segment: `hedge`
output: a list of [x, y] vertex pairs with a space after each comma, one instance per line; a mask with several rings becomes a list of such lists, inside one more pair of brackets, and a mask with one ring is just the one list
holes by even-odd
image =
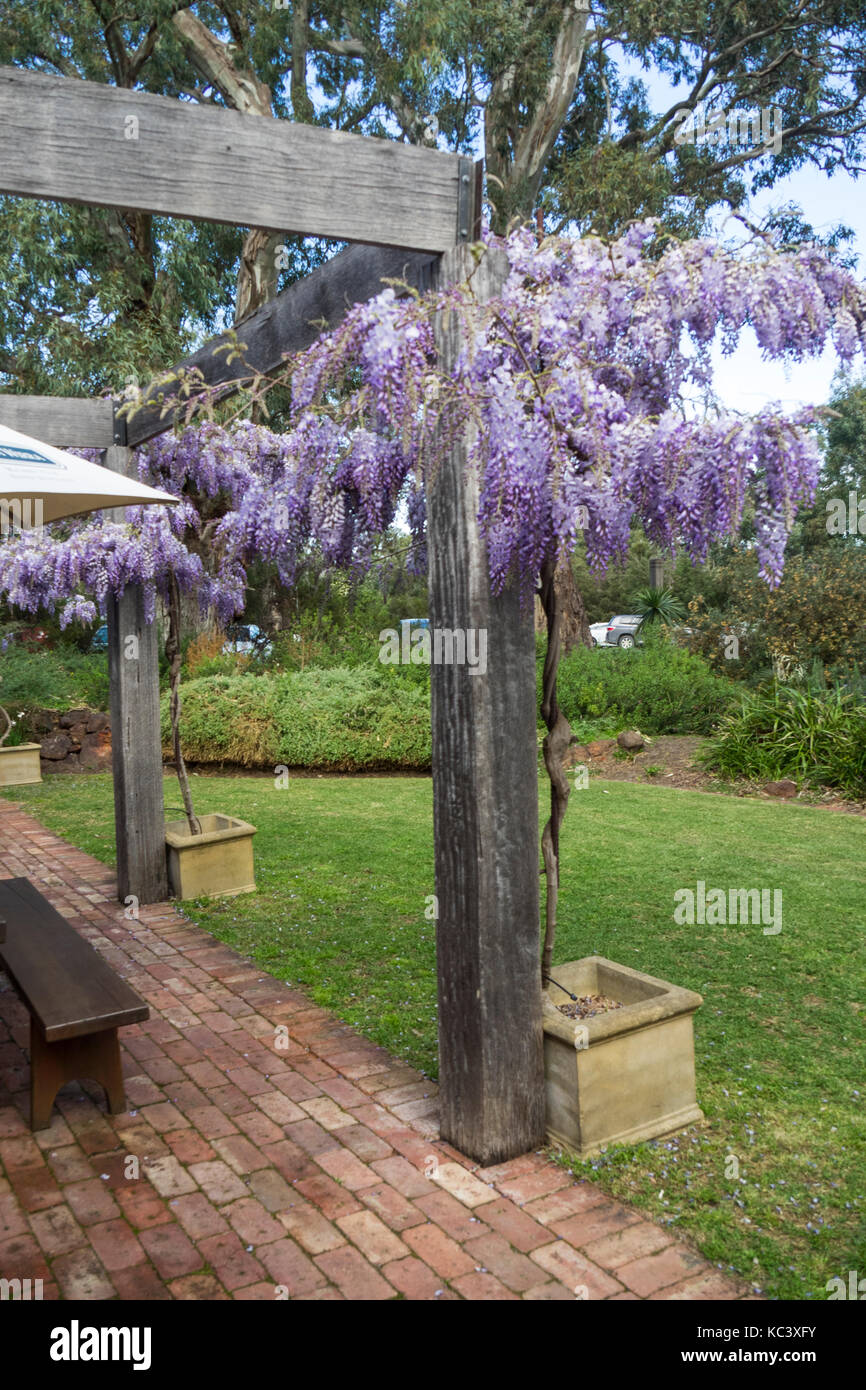
[[[280, 765], [330, 771], [352, 771], [381, 769], [430, 770], [431, 730], [428, 692], [388, 671], [334, 668], [273, 675], [208, 676], [186, 682], [182, 686], [181, 740], [184, 757], [192, 763], [226, 763], [246, 767], [273, 768]], [[171, 751], [167, 695], [162, 701], [162, 733], [165, 752]]]

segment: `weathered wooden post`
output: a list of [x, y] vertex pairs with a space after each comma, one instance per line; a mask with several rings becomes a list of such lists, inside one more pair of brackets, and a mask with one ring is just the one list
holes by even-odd
[[[434, 658], [431, 666], [440, 1069], [441, 1130], [443, 1138], [480, 1163], [494, 1164], [538, 1146], [544, 1136], [544, 1091], [539, 932], [538, 780], [534, 625], [532, 603], [522, 606], [515, 590], [496, 598], [491, 595], [486, 554], [477, 523], [478, 486], [466, 468], [468, 437], [448, 446], [436, 463], [428, 494], [429, 593]], [[451, 633], [486, 634], [486, 668], [436, 661], [436, 629], [449, 633], [440, 646], [448, 652]], [[480, 302], [496, 293], [506, 276], [504, 255], [488, 250], [473, 271], [473, 287]], [[462, 247], [443, 256], [438, 272], [441, 284], [462, 280], [473, 266], [473, 249]], [[460, 350], [460, 328], [454, 315], [436, 328], [438, 348], [446, 372]]]
[[[444, 152], [252, 116], [106, 85], [0, 67], [0, 192], [291, 231], [406, 250], [403, 270], [393, 268], [393, 258], [353, 246], [278, 308], [268, 303], [242, 330], [259, 370], [305, 340], [312, 322], [341, 320], [347, 305], [377, 291], [385, 274], [418, 283], [426, 277], [426, 257], [443, 256], [436, 273], [444, 284], [466, 276], [480, 197], [469, 159]], [[512, 592], [494, 600], [477, 523], [477, 486], [465, 471], [467, 439], [445, 449], [428, 495], [431, 615], [435, 631], [485, 633], [486, 670], [459, 663], [433, 664], [433, 749], [443, 1134], [473, 1158], [490, 1164], [538, 1145], [544, 1131], [538, 891], [539, 877], [533, 612]], [[155, 632], [143, 622], [141, 595], [129, 592], [109, 612], [120, 894], [146, 901], [165, 896]], [[479, 300], [495, 292], [505, 271], [499, 255], [487, 252], [472, 277]], [[174, 412], [162, 413], [159, 387], [128, 442], [136, 443], [168, 427]], [[149, 133], [132, 155], [118, 133], [132, 114]], [[439, 345], [446, 367], [459, 350], [458, 326], [439, 325]], [[282, 174], [276, 182], [261, 179], [260, 170], [278, 164]], [[225, 383], [212, 355], [207, 380]], [[309, 170], [321, 166], [326, 177], [311, 180]]]
[[651, 558], [649, 562], [649, 579], [650, 587], [659, 588], [663, 586], [663, 558]]
[[[130, 585], [120, 597], [108, 597], [108, 646], [117, 864], [117, 888], [119, 901], [133, 895], [140, 904], [159, 902], [168, 898], [160, 718], [157, 624], [145, 622], [143, 587]], [[130, 450], [120, 444], [106, 450], [104, 465], [125, 475], [130, 469]]]

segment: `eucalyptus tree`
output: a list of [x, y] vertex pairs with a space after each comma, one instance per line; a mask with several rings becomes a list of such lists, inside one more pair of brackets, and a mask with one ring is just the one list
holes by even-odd
[[[828, 173], [861, 170], [866, 86], [866, 11], [849, 0], [767, 0], [759, 6], [732, 5], [726, 0], [361, 0], [137, 0], [32, 0], [6, 7], [0, 17], [0, 62], [237, 109], [244, 112], [485, 154], [492, 225], [497, 232], [538, 212], [547, 228], [618, 233], [635, 216], [658, 215], [677, 233], [695, 235], [719, 206], [745, 210], [749, 195], [810, 162]], [[233, 229], [122, 212], [0, 199], [0, 385], [22, 391], [95, 391], [163, 366], [217, 326], [241, 320], [324, 254], [323, 247], [301, 245], [278, 229]], [[782, 145], [769, 154], [760, 140], [737, 141], [749, 114], [778, 107]], [[701, 142], [682, 139], [691, 119], [705, 112], [742, 112], [733, 144], [721, 126]], [[808, 228], [789, 208], [775, 219], [789, 243]], [[664, 100], [644, 78], [652, 70], [676, 87], [677, 99]]]

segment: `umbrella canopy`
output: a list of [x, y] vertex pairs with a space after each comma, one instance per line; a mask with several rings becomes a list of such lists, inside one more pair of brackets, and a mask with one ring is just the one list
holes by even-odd
[[140, 505], [177, 503], [179, 499], [120, 474], [0, 425], [0, 521], [5, 521], [4, 532], [11, 518], [16, 526], [33, 526], [106, 508]]

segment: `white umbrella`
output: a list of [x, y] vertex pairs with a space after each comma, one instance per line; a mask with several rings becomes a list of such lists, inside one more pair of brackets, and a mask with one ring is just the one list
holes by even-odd
[[130, 478], [29, 437], [0, 424], [0, 526], [5, 534], [14, 526], [26, 528], [105, 508], [140, 505], [177, 503], [180, 499]]

